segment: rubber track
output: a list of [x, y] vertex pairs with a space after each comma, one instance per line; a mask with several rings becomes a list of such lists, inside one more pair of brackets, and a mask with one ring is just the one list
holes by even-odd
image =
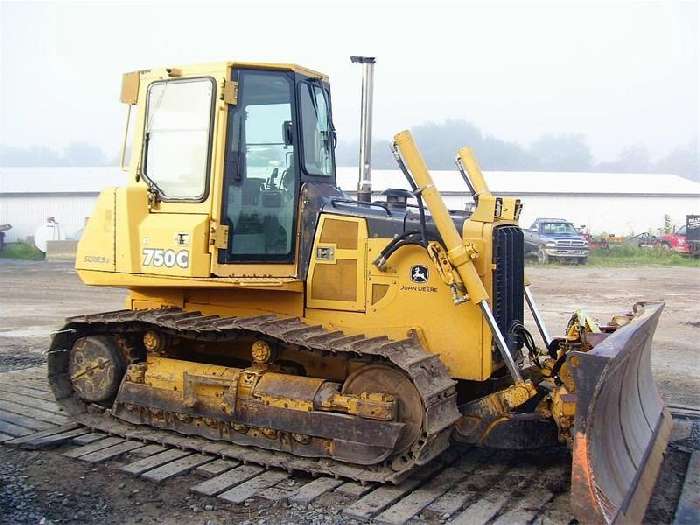
[[[321, 325], [309, 326], [300, 319], [268, 315], [249, 317], [224, 317], [172, 308], [149, 310], [125, 310], [68, 318], [65, 327], [54, 334], [49, 354], [49, 382], [59, 404], [79, 422], [91, 428], [118, 435], [200, 451], [274, 467], [343, 477], [363, 482], [396, 483], [403, 479], [416, 467], [427, 463], [449, 447], [452, 426], [460, 417], [456, 402], [455, 383], [438, 357], [424, 350], [414, 333], [404, 340], [392, 341], [385, 337], [347, 336], [339, 331], [327, 331]], [[398, 367], [411, 379], [421, 396], [426, 413], [422, 436], [406, 459], [392, 466], [389, 461], [369, 467], [322, 458], [304, 458], [283, 452], [241, 446], [231, 443], [190, 436], [185, 437], [172, 431], [134, 425], [122, 421], [112, 416], [109, 410], [93, 405], [88, 406], [73, 392], [67, 372], [68, 352], [78, 338], [90, 335], [114, 335], [141, 332], [151, 329], [158, 329], [176, 336], [207, 341], [222, 341], [241, 335], [260, 335], [315, 353], [349, 354], [353, 357], [371, 356]]]

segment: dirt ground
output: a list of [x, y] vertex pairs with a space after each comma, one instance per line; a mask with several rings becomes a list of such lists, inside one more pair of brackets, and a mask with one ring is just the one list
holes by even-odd
[[[628, 311], [634, 302], [642, 300], [663, 300], [667, 303], [654, 340], [653, 369], [663, 395], [668, 402], [696, 406], [700, 406], [700, 358], [698, 353], [700, 333], [700, 268], [663, 267], [608, 268], [569, 266], [532, 266], [526, 267], [526, 273], [550, 333], [555, 336], [561, 334], [572, 312], [579, 307], [605, 322], [613, 314]], [[60, 327], [65, 317], [78, 314], [103, 312], [122, 308], [125, 294], [123, 290], [108, 288], [88, 288], [82, 284], [69, 264], [0, 260], [0, 371], [44, 362], [42, 352], [48, 347], [48, 333]]]
[[[190, 494], [184, 481], [175, 478], [159, 485], [125, 475], [111, 465], [92, 467], [54, 453], [21, 451], [0, 447], [0, 523], [193, 523], [209, 525], [229, 523], [309, 523], [352, 523], [341, 515], [344, 503], [340, 500], [323, 511], [270, 504], [228, 505], [214, 498], [203, 498]], [[664, 299], [667, 306], [656, 334], [653, 361], [654, 372], [664, 397], [671, 403], [700, 406], [700, 361], [695, 337], [700, 335], [700, 269], [643, 267], [627, 269], [582, 267], [528, 266], [526, 271], [550, 332], [559, 335], [573, 311], [579, 306], [604, 321], [614, 313], [625, 311], [637, 300]], [[43, 362], [50, 331], [60, 327], [63, 318], [72, 315], [120, 309], [123, 304], [124, 292], [117, 289], [83, 287], [69, 264], [7, 261], [0, 259], [0, 371], [33, 366]], [[654, 499], [646, 520], [652, 523], [669, 523], [672, 517], [690, 449], [672, 447], [666, 458], [659, 483], [669, 488]], [[700, 438], [694, 430], [688, 446], [694, 448]]]

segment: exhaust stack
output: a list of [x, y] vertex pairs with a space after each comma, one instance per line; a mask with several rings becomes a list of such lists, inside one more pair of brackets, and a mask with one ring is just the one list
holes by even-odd
[[355, 56], [350, 57], [352, 63], [359, 63], [363, 65], [362, 95], [361, 108], [360, 139], [359, 170], [359, 177], [357, 191], [357, 201], [370, 203], [372, 198], [371, 175], [371, 143], [373, 80], [373, 73], [375, 61], [375, 57]]

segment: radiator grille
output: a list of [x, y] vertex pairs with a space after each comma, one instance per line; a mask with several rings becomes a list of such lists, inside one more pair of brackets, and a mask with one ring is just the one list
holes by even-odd
[[516, 226], [501, 226], [494, 229], [493, 242], [493, 260], [495, 267], [493, 274], [493, 313], [499, 327], [514, 358], [518, 358], [523, 344], [519, 337], [511, 333], [514, 322], [523, 322], [524, 316], [524, 253], [523, 234], [520, 228]]

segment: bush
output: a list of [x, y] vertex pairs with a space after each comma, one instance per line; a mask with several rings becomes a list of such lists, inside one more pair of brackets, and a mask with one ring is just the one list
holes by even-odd
[[32, 245], [24, 242], [18, 242], [12, 243], [5, 244], [4, 248], [0, 252], [0, 258], [31, 260], [42, 260], [45, 258], [45, 254]]
[[695, 259], [688, 255], [670, 251], [664, 249], [659, 247], [653, 248], [644, 248], [631, 245], [621, 245], [617, 246], [612, 246], [608, 249], [602, 249], [594, 250], [590, 253], [589, 260], [590, 265], [609, 266], [656, 265], [669, 266], [683, 266], [700, 267], [700, 259]]

